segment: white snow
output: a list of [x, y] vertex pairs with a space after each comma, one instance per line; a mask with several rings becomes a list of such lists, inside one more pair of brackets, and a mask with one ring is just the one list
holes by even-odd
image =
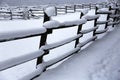
[[21, 64], [34, 59], [43, 55], [44, 53], [44, 51], [40, 50], [27, 54], [17, 57], [14, 57], [10, 59], [4, 61], [0, 61], [0, 71], [5, 70], [3, 69], [7, 69], [14, 66]]
[[100, 15], [86, 15], [82, 17], [88, 20], [88, 21], [93, 20], [94, 20], [100, 17]]
[[44, 12], [45, 10], [45, 12], [48, 16], [52, 16], [56, 15], [56, 11], [55, 7], [49, 7], [45, 8]]
[[62, 23], [60, 23], [64, 26], [77, 25], [75, 26], [79, 25], [84, 24], [88, 21], [84, 18], [80, 19], [78, 19], [71, 21], [66, 21]]
[[48, 44], [44, 46], [41, 47], [41, 49], [46, 50], [55, 48], [63, 45], [71, 42], [74, 40], [76, 40], [78, 38], [82, 37], [82, 34], [78, 34], [78, 35], [72, 37], [64, 40], [63, 41], [55, 42], [57, 43]]
[[[119, 59], [120, 53], [120, 48], [119, 50], [120, 44], [119, 42], [120, 40], [119, 34], [120, 28], [119, 26], [115, 28], [114, 31], [109, 32], [109, 33], [102, 38], [97, 40], [85, 49], [83, 50], [71, 57], [67, 60], [57, 67], [53, 69], [49, 70], [48, 70], [45, 72], [39, 77], [33, 80], [118, 80], [120, 79], [119, 74], [120, 76], [120, 67], [119, 69], [120, 62], [119, 64], [120, 58]], [[112, 40], [111, 38], [112, 36]]]
[[44, 27], [48, 29], [58, 27], [61, 25], [60, 22], [59, 22], [55, 20], [51, 20], [46, 22], [43, 24], [43, 28]]
[[89, 12], [89, 9], [81, 9], [80, 11], [85, 15], [86, 14]]
[[46, 32], [46, 29], [44, 27], [40, 27], [40, 28], [33, 29], [29, 30], [28, 28], [28, 30], [24, 30], [14, 31], [4, 32], [0, 32], [0, 41], [5, 40], [7, 40], [17, 38], [29, 36], [34, 35], [40, 34], [39, 35]]
[[[103, 38], [99, 40], [97, 40], [85, 49], [84, 49], [79, 53], [72, 56], [67, 60], [63, 63], [57, 67], [50, 70], [49, 69], [40, 76], [34, 80], [86, 80], [119, 80], [119, 71], [120, 73], [119, 66], [119, 54], [120, 50], [119, 49], [120, 45], [119, 40], [120, 40], [119, 36], [120, 30], [118, 26], [114, 31], [110, 32]], [[47, 44], [49, 45], [50, 43], [50, 47], [48, 45], [47, 48], [56, 47], [54, 45], [54, 44], [58, 46], [62, 45], [64, 43], [60, 42], [65, 40], [63, 39], [67, 39], [66, 43], [67, 43], [69, 44], [60, 47], [55, 50], [51, 50], [49, 55], [44, 57], [44, 62], [38, 66], [36, 70], [36, 60], [31, 61], [15, 67], [0, 72], [0, 80], [29, 80], [35, 76], [41, 74], [45, 67], [50, 66], [50, 65], [55, 63], [59, 60], [61, 60], [65, 57], [69, 56], [74, 52], [75, 52], [81, 48], [79, 47], [84, 45], [90, 41], [96, 39], [97, 37], [95, 36], [91, 38], [87, 38], [92, 36], [93, 32], [90, 33], [86, 38], [86, 34], [82, 37], [84, 38], [83, 43], [81, 39], [80, 38], [80, 43], [78, 47], [74, 49], [75, 45], [75, 41], [74, 41], [70, 43], [67, 42], [72, 40], [71, 35], [72, 36], [76, 35], [78, 27], [78, 26], [67, 29], [54, 30], [52, 34], [48, 35]], [[66, 14], [68, 15], [52, 16], [50, 21], [49, 21], [43, 24], [43, 20], [41, 19], [37, 20], [33, 20], [9, 21], [1, 21], [0, 26], [0, 32], [12, 32], [19, 31], [21, 32], [25, 30], [28, 31], [27, 36], [29, 32], [30, 29], [30, 32], [34, 29], [33, 33], [36, 33], [36, 28], [37, 30], [38, 28], [37, 32], [39, 32], [39, 30], [43, 30], [39, 33], [47, 31], [45, 29], [45, 28], [49, 28], [59, 27], [59, 25], [67, 25], [72, 25], [74, 21], [76, 26], [77, 25], [82, 24], [83, 24], [83, 33], [84, 32], [85, 32], [95, 29], [93, 25], [93, 21], [88, 22], [87, 23], [85, 18], [80, 19], [81, 13], [79, 12], [75, 12], [77, 13]], [[8, 66], [6, 67], [12, 66], [19, 63], [27, 61], [29, 59], [33, 59], [37, 57], [38, 53], [41, 55], [44, 53], [40, 51], [40, 54], [39, 51], [38, 52], [40, 37], [34, 37], [32, 38], [27, 39], [12, 41], [10, 42], [0, 43], [0, 59], [2, 66]], [[48, 8], [48, 13], [51, 17], [51, 12], [50, 13]], [[37, 50], [36, 54], [33, 54], [35, 50], [36, 52]], [[15, 58], [19, 58], [16, 61]], [[15, 61], [15, 64], [11, 63]], [[90, 11], [93, 13], [93, 10]], [[26, 60], [21, 60], [21, 59], [25, 59]], [[80, 36], [79, 34], [77, 37]], [[73, 37], [76, 38], [76, 37], [77, 36]], [[48, 61], [46, 59], [47, 57]], [[31, 58], [29, 57], [32, 56]], [[48, 59], [51, 58], [50, 60]]]
[[97, 13], [104, 13], [102, 14], [106, 13], [105, 14], [111, 13], [109, 14], [115, 13], [113, 11], [109, 11], [108, 8], [102, 8], [98, 10]]
[[80, 33], [85, 34], [93, 31], [97, 29], [98, 29], [99, 26], [91, 28], [90, 29], [82, 30], [81, 29]]
[[103, 30], [99, 30], [94, 33], [98, 34], [103, 33], [107, 31], [109, 29], [107, 28]]
[[109, 20], [107, 21], [97, 21], [96, 23], [100, 25], [100, 24], [104, 24], [110, 22]]

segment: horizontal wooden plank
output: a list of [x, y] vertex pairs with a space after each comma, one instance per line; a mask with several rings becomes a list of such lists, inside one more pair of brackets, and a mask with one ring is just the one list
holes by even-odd
[[93, 31], [99, 28], [98, 27], [97, 25], [96, 27], [95, 27], [85, 30], [80, 31], [80, 33], [85, 34]]

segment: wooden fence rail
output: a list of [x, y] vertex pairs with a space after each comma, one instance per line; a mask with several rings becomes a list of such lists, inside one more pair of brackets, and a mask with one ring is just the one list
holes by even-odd
[[[36, 58], [37, 58], [37, 66], [36, 70], [31, 73], [28, 75], [27, 75], [20, 79], [23, 80], [30, 80], [34, 78], [39, 75], [47, 69], [45, 68], [47, 68], [67, 58], [73, 54], [76, 54], [82, 47], [90, 42], [91, 42], [97, 39], [97, 35], [100, 34], [107, 32], [109, 30], [109, 26], [111, 25], [115, 25], [120, 23], [120, 17], [118, 17], [120, 12], [120, 8], [116, 7], [117, 8], [108, 7], [108, 4], [107, 7], [107, 11], [104, 11], [100, 10], [96, 5], [95, 8], [95, 15], [93, 16], [87, 16], [81, 12], [80, 13], [81, 16], [80, 17], [78, 16], [80, 20], [79, 23], [80, 21], [79, 25], [77, 22], [77, 24], [75, 23], [67, 25], [62, 25], [56, 26], [56, 25], [53, 27], [47, 28], [49, 26], [48, 24], [46, 28], [45, 25], [42, 29], [37, 29], [30, 31], [29, 30], [27, 31], [22, 32], [23, 33], [19, 35], [13, 35], [15, 34], [14, 32], [9, 34], [7, 33], [1, 33], [0, 36], [0, 42], [4, 42], [14, 40], [26, 38], [36, 36], [41, 36], [39, 51], [38, 49], [36, 52], [32, 52], [26, 55], [18, 57], [4, 61], [0, 63], [0, 71], [10, 68], [23, 63], [27, 62]], [[54, 29], [67, 28], [72, 27], [76, 27], [74, 26], [78, 26], [78, 28], [76, 36], [71, 37], [55, 43], [50, 44], [46, 44], [48, 34], [54, 34], [52, 33]], [[74, 49], [59, 57], [53, 60], [47, 61], [49, 62], [44, 62], [43, 60], [43, 56], [47, 55], [51, 49], [57, 48], [61, 46], [69, 43], [73, 41], [75, 41], [75, 47]], [[86, 23], [85, 21], [86, 20], [87, 21], [94, 21], [94, 26], [92, 28], [84, 30], [82, 30], [82, 25]], [[89, 32], [93, 32], [93, 37], [90, 38], [83, 42], [79, 42], [79, 40], [84, 34], [91, 33]], [[52, 22], [50, 18], [53, 16], [49, 16], [44, 10], [44, 20], [43, 25], [44, 25], [49, 22]], [[98, 19], [100, 16], [98, 14], [102, 15], [107, 14], [107, 18], [106, 21], [98, 21]], [[70, 11], [72, 7], [72, 9], [75, 13], [77, 8], [78, 9], [77, 5], [71, 7], [67, 6], [66, 5], [65, 9], [68, 10], [67, 8], [69, 8]], [[105, 28], [102, 30], [100, 30], [98, 29], [100, 24], [105, 24]], [[91, 4], [86, 5], [90, 7], [91, 7], [91, 5]], [[113, 13], [112, 14], [112, 9], [115, 12]], [[102, 7], [105, 6], [106, 8], [106, 5], [102, 5]], [[36, 10], [30, 10], [33, 11], [38, 11]], [[112, 20], [112, 21], [110, 20], [111, 18]], [[18, 33], [22, 33], [20, 32], [18, 32]], [[67, 11], [65, 12], [68, 13]], [[84, 19], [82, 18], [85, 18], [85, 20]], [[58, 7], [57, 9], [59, 9]], [[63, 7], [62, 9], [64, 9]], [[89, 8], [91, 9], [93, 8]], [[83, 20], [83, 23], [82, 21]]]

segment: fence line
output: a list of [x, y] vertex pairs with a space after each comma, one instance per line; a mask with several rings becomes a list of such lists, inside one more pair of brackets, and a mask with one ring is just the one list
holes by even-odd
[[[31, 8], [27, 7], [19, 8], [21, 7], [8, 8], [2, 7], [0, 9], [0, 18], [3, 19], [10, 19], [8, 20], [17, 19], [26, 19], [24, 20], [34, 18], [35, 19], [39, 19], [39, 18], [44, 16], [44, 7], [41, 8], [37, 7], [29, 7]], [[96, 5], [97, 6], [98, 6], [102, 8], [110, 6], [106, 3], [104, 3], [106, 2], [100, 3], [92, 4], [94, 3], [84, 4], [80, 4], [70, 5], [56, 6], [56, 14], [60, 15], [59, 14], [73, 13], [77, 11], [80, 11], [80, 9], [89, 8], [90, 9], [94, 9]], [[46, 6], [45, 7], [46, 9]]]
[[[117, 8], [108, 7], [108, 4], [107, 7], [108, 11], [105, 11], [99, 10], [99, 8], [95, 6], [95, 15], [93, 16], [84, 16], [86, 15], [81, 12], [80, 20], [82, 20], [82, 16], [83, 17], [88, 21], [93, 21], [94, 19], [94, 24], [93, 28], [88, 29], [86, 30], [82, 30], [82, 25], [86, 23], [87, 22], [81, 22], [78, 24], [61, 25], [49, 28], [45, 28], [35, 31], [37, 30], [32, 31], [28, 31], [28, 33], [24, 32], [23, 31], [21, 35], [13, 35], [13, 33], [9, 34], [12, 36], [10, 36], [7, 34], [6, 33], [0, 34], [0, 42], [4, 42], [14, 40], [26, 38], [36, 36], [41, 36], [40, 44], [39, 49], [39, 50], [35, 52], [31, 52], [31, 53], [24, 56], [22, 56], [8, 60], [4, 61], [0, 63], [0, 71], [7, 69], [12, 67], [23, 63], [34, 59], [37, 58], [37, 69], [28, 75], [24, 76], [21, 80], [29, 80], [34, 78], [44, 72], [48, 67], [53, 65], [70, 56], [73, 54], [77, 53], [81, 48], [82, 47], [90, 42], [91, 42], [97, 39], [97, 35], [100, 34], [107, 32], [109, 29], [108, 25], [109, 26], [111, 25], [113, 26], [120, 23], [120, 17], [117, 16], [120, 14], [120, 8], [116, 7]], [[77, 32], [76, 36], [74, 36], [70, 38], [64, 40], [51, 44], [46, 44], [48, 34], [52, 34], [53, 30], [56, 29], [64, 28], [75, 27], [73, 26], [78, 26]], [[75, 48], [67, 53], [53, 60], [47, 61], [49, 62], [44, 62], [43, 60], [43, 56], [47, 55], [51, 49], [53, 49], [69, 43], [73, 41], [75, 41]], [[93, 32], [93, 37], [92, 37], [81, 43], [79, 40], [84, 34], [91, 33], [89, 32]], [[44, 24], [48, 22], [53, 22], [50, 20], [51, 16], [49, 16], [46, 12], [42, 12], [44, 13]], [[106, 21], [98, 21], [99, 15], [97, 14], [107, 14], [107, 18]], [[100, 24], [105, 24], [105, 28], [102, 30], [98, 30]], [[74, 11], [75, 12], [77, 8], [77, 4], [76, 6], [73, 6], [72, 8]], [[111, 10], [112, 12], [113, 9], [115, 12], [116, 13], [112, 14]], [[102, 5], [102, 7], [106, 7], [106, 5]], [[108, 19], [113, 19], [112, 21]], [[90, 6], [88, 7], [91, 7], [91, 3]], [[68, 5], [67, 7], [64, 8], [68, 8]], [[114, 15], [111, 17], [109, 16]], [[89, 8], [91, 9], [93, 8]], [[67, 11], [66, 13], [68, 13]]]

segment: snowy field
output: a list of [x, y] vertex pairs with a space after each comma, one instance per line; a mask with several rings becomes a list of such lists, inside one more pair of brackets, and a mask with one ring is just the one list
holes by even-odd
[[64, 62], [57, 67], [53, 69], [49, 70], [44, 73], [39, 77], [33, 80], [120, 80], [120, 76], [119, 78], [120, 72], [120, 62], [119, 64], [120, 58], [119, 59], [120, 53], [120, 45], [119, 40], [120, 42], [120, 35], [119, 37], [120, 31], [120, 25], [118, 25], [113, 31], [109, 31], [103, 38], [97, 40], [93, 43], [90, 45], [85, 49], [74, 55]]
[[[115, 43], [119, 43], [116, 41], [119, 41], [119, 27], [116, 27], [114, 31], [110, 32], [105, 36], [101, 39], [96, 41], [91, 45], [84, 50], [82, 50], [79, 54], [75, 54], [74, 56], [70, 58], [66, 61], [57, 67], [51, 67], [54, 69], [49, 70], [44, 73], [38, 78], [34, 79], [37, 80], [81, 80], [79, 79], [86, 80], [118, 80], [120, 79], [119, 77], [117, 78], [119, 71], [119, 63], [118, 65], [119, 57], [118, 59], [119, 53], [116, 53], [120, 45], [118, 44], [115, 49], [112, 47]], [[33, 52], [39, 49], [39, 47], [40, 37], [35, 37], [31, 38], [19, 40], [11, 41], [10, 42], [0, 43], [0, 61], [3, 61], [9, 59], [13, 57], [21, 56], [30, 52]], [[38, 20], [21, 20], [5, 21], [1, 21], [0, 26], [0, 31], [3, 32], [9, 32], [26, 30], [31, 29], [37, 29], [43, 27], [43, 20], [42, 18]], [[35, 70], [36, 66], [36, 60], [37, 59], [33, 60], [15, 67], [5, 70], [0, 72], [0, 80], [19, 80], [21, 77], [26, 75]], [[77, 25], [76, 27], [69, 28], [57, 30], [54, 30], [53, 33], [48, 36], [47, 42], [48, 44], [56, 42], [73, 36], [77, 33], [77, 27], [78, 29]], [[50, 54], [44, 57], [45, 62], [46, 61], [56, 58], [61, 55], [69, 51], [74, 48], [74, 44], [75, 42], [74, 41], [70, 43], [50, 51]], [[68, 14], [67, 16], [64, 16], [65, 19], [79, 19], [80, 15], [80, 13], [76, 13], [72, 14]], [[83, 25], [83, 29], [87, 29], [93, 27], [94, 23], [94, 21], [90, 21]], [[81, 39], [80, 40], [81, 42], [91, 37], [92, 35], [92, 31], [91, 33], [84, 35], [85, 36]], [[60, 16], [56, 17], [52, 17], [53, 20], [59, 20], [64, 22], [63, 18]], [[90, 14], [94, 14], [94, 11], [92, 10], [88, 13]], [[102, 16], [101, 19], [104, 20], [106, 19], [106, 16]], [[115, 68], [112, 64], [116, 65]], [[101, 29], [105, 28], [103, 27], [99, 28]], [[117, 54], [115, 55], [111, 54], [113, 53]], [[111, 37], [113, 37], [112, 40], [111, 39], [110, 41]], [[110, 61], [111, 59], [112, 61], [112, 62]], [[75, 74], [76, 72], [76, 76]]]

